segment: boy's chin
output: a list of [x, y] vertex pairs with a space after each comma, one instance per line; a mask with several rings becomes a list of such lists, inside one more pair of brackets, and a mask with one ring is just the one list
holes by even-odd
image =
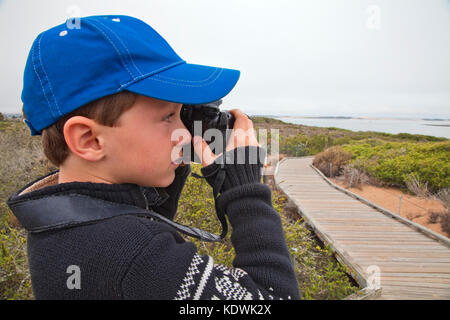
[[157, 187], [162, 188], [170, 186], [174, 180], [175, 176], [175, 172], [173, 171], [172, 170], [171, 174], [166, 177], [165, 178], [158, 181], [148, 182], [150, 181], [145, 181], [137, 184], [142, 186], [145, 187]]

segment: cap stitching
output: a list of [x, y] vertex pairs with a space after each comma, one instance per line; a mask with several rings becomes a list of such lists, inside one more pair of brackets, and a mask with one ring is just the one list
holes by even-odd
[[[126, 61], [124, 61], [123, 57], [118, 49], [114, 43], [103, 30], [94, 24], [93, 21], [89, 21], [91, 25], [92, 26], [101, 32], [104, 36], [110, 43], [114, 48], [119, 56], [119, 57], [122, 62], [124, 66], [127, 70], [129, 74], [133, 80], [135, 79], [132, 73], [128, 67]], [[86, 22], [88, 22], [87, 20]]]
[[120, 86], [117, 91], [119, 91], [124, 87], [134, 83], [135, 82], [143, 79], [156, 73], [161, 72], [165, 70], [186, 62], [183, 60], [181, 60], [167, 66], [160, 68], [149, 73], [143, 75], [125, 83]]
[[[50, 108], [50, 103], [46, 94], [44, 88], [43, 84], [36, 67], [35, 60], [35, 53], [34, 51], [32, 57], [32, 61], [34, 69], [34, 70], [39, 81], [41, 85], [41, 88], [43, 92], [44, 96], [47, 101], [48, 105], [50, 109], [51, 115], [52, 113], [53, 118], [55, 118], [55, 116], [51, 107]], [[33, 49], [35, 52], [36, 50], [36, 44]], [[42, 33], [40, 37], [42, 38], [43, 34]]]
[[[38, 43], [39, 55], [40, 64], [43, 71], [45, 77], [49, 85], [50, 90], [53, 97], [60, 116], [62, 116], [63, 115], [57, 102], [56, 96], [54, 94], [50, 80], [45, 70], [42, 59], [41, 54], [41, 41], [43, 37], [44, 34], [43, 34]], [[50, 108], [52, 107], [49, 104]]]
[[172, 80], [176, 82], [180, 82], [195, 83], [199, 83], [208, 81], [209, 79], [213, 77], [213, 76], [218, 70], [222, 70], [222, 68], [215, 68], [215, 69], [206, 79], [200, 80], [186, 80], [173, 78], [165, 76], [159, 75], [155, 75], [155, 77], [161, 78], [169, 80]]
[[128, 55], [135, 68], [141, 76], [143, 75], [139, 68], [136, 65], [128, 48], [118, 35], [110, 28], [106, 25], [105, 25], [99, 21], [97, 21], [98, 23], [102, 25], [106, 28], [112, 33], [116, 36], [116, 37], [121, 43], [124, 46], [128, 53]]
[[179, 83], [166, 81], [157, 79], [154, 77], [149, 77], [148, 79], [161, 82], [164, 83], [180, 86], [187, 87], [203, 87], [208, 85], [216, 81], [218, 77], [219, 77], [223, 70], [222, 68], [221, 70], [215, 78], [207, 83], [206, 83], [202, 85], [187, 85]]

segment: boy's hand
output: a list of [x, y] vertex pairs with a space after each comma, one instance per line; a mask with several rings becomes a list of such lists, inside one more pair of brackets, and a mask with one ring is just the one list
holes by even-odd
[[[253, 123], [240, 109], [234, 109], [229, 111], [235, 118], [235, 123], [227, 144], [225, 151], [232, 150], [239, 147], [252, 146], [260, 146], [255, 136], [253, 127]], [[205, 167], [209, 165], [215, 161], [221, 154], [217, 155], [212, 152], [207, 143], [203, 138], [198, 136], [194, 136], [193, 139], [194, 150], [201, 160], [202, 162], [202, 166]]]

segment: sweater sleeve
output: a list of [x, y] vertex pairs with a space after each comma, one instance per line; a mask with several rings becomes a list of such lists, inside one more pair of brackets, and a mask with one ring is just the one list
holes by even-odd
[[[177, 239], [176, 233], [166, 232], [158, 234], [142, 251], [134, 260], [122, 282], [124, 297], [134, 299], [231, 299], [235, 300], [246, 299], [300, 299], [300, 294], [281, 225], [280, 217], [272, 205], [270, 187], [260, 183], [260, 164], [227, 165], [224, 186], [217, 200], [219, 208], [225, 211], [232, 227], [231, 240], [236, 253], [232, 268], [215, 263], [212, 257], [199, 255], [194, 244]], [[211, 168], [206, 167], [204, 173], [213, 169], [214, 163]], [[144, 283], [145, 289], [135, 290]]]

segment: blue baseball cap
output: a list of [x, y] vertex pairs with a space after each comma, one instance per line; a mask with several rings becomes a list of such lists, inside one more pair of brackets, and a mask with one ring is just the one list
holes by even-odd
[[40, 135], [42, 130], [56, 122], [63, 116], [94, 100], [126, 90], [138, 94], [162, 100], [184, 104], [202, 104], [219, 100], [231, 91], [239, 79], [240, 72], [236, 70], [188, 63], [179, 57], [164, 39], [151, 27], [143, 21], [129, 16], [119, 15], [104, 15], [71, 19], [38, 35], [33, 44], [26, 63], [22, 96], [24, 112], [32, 135]]

